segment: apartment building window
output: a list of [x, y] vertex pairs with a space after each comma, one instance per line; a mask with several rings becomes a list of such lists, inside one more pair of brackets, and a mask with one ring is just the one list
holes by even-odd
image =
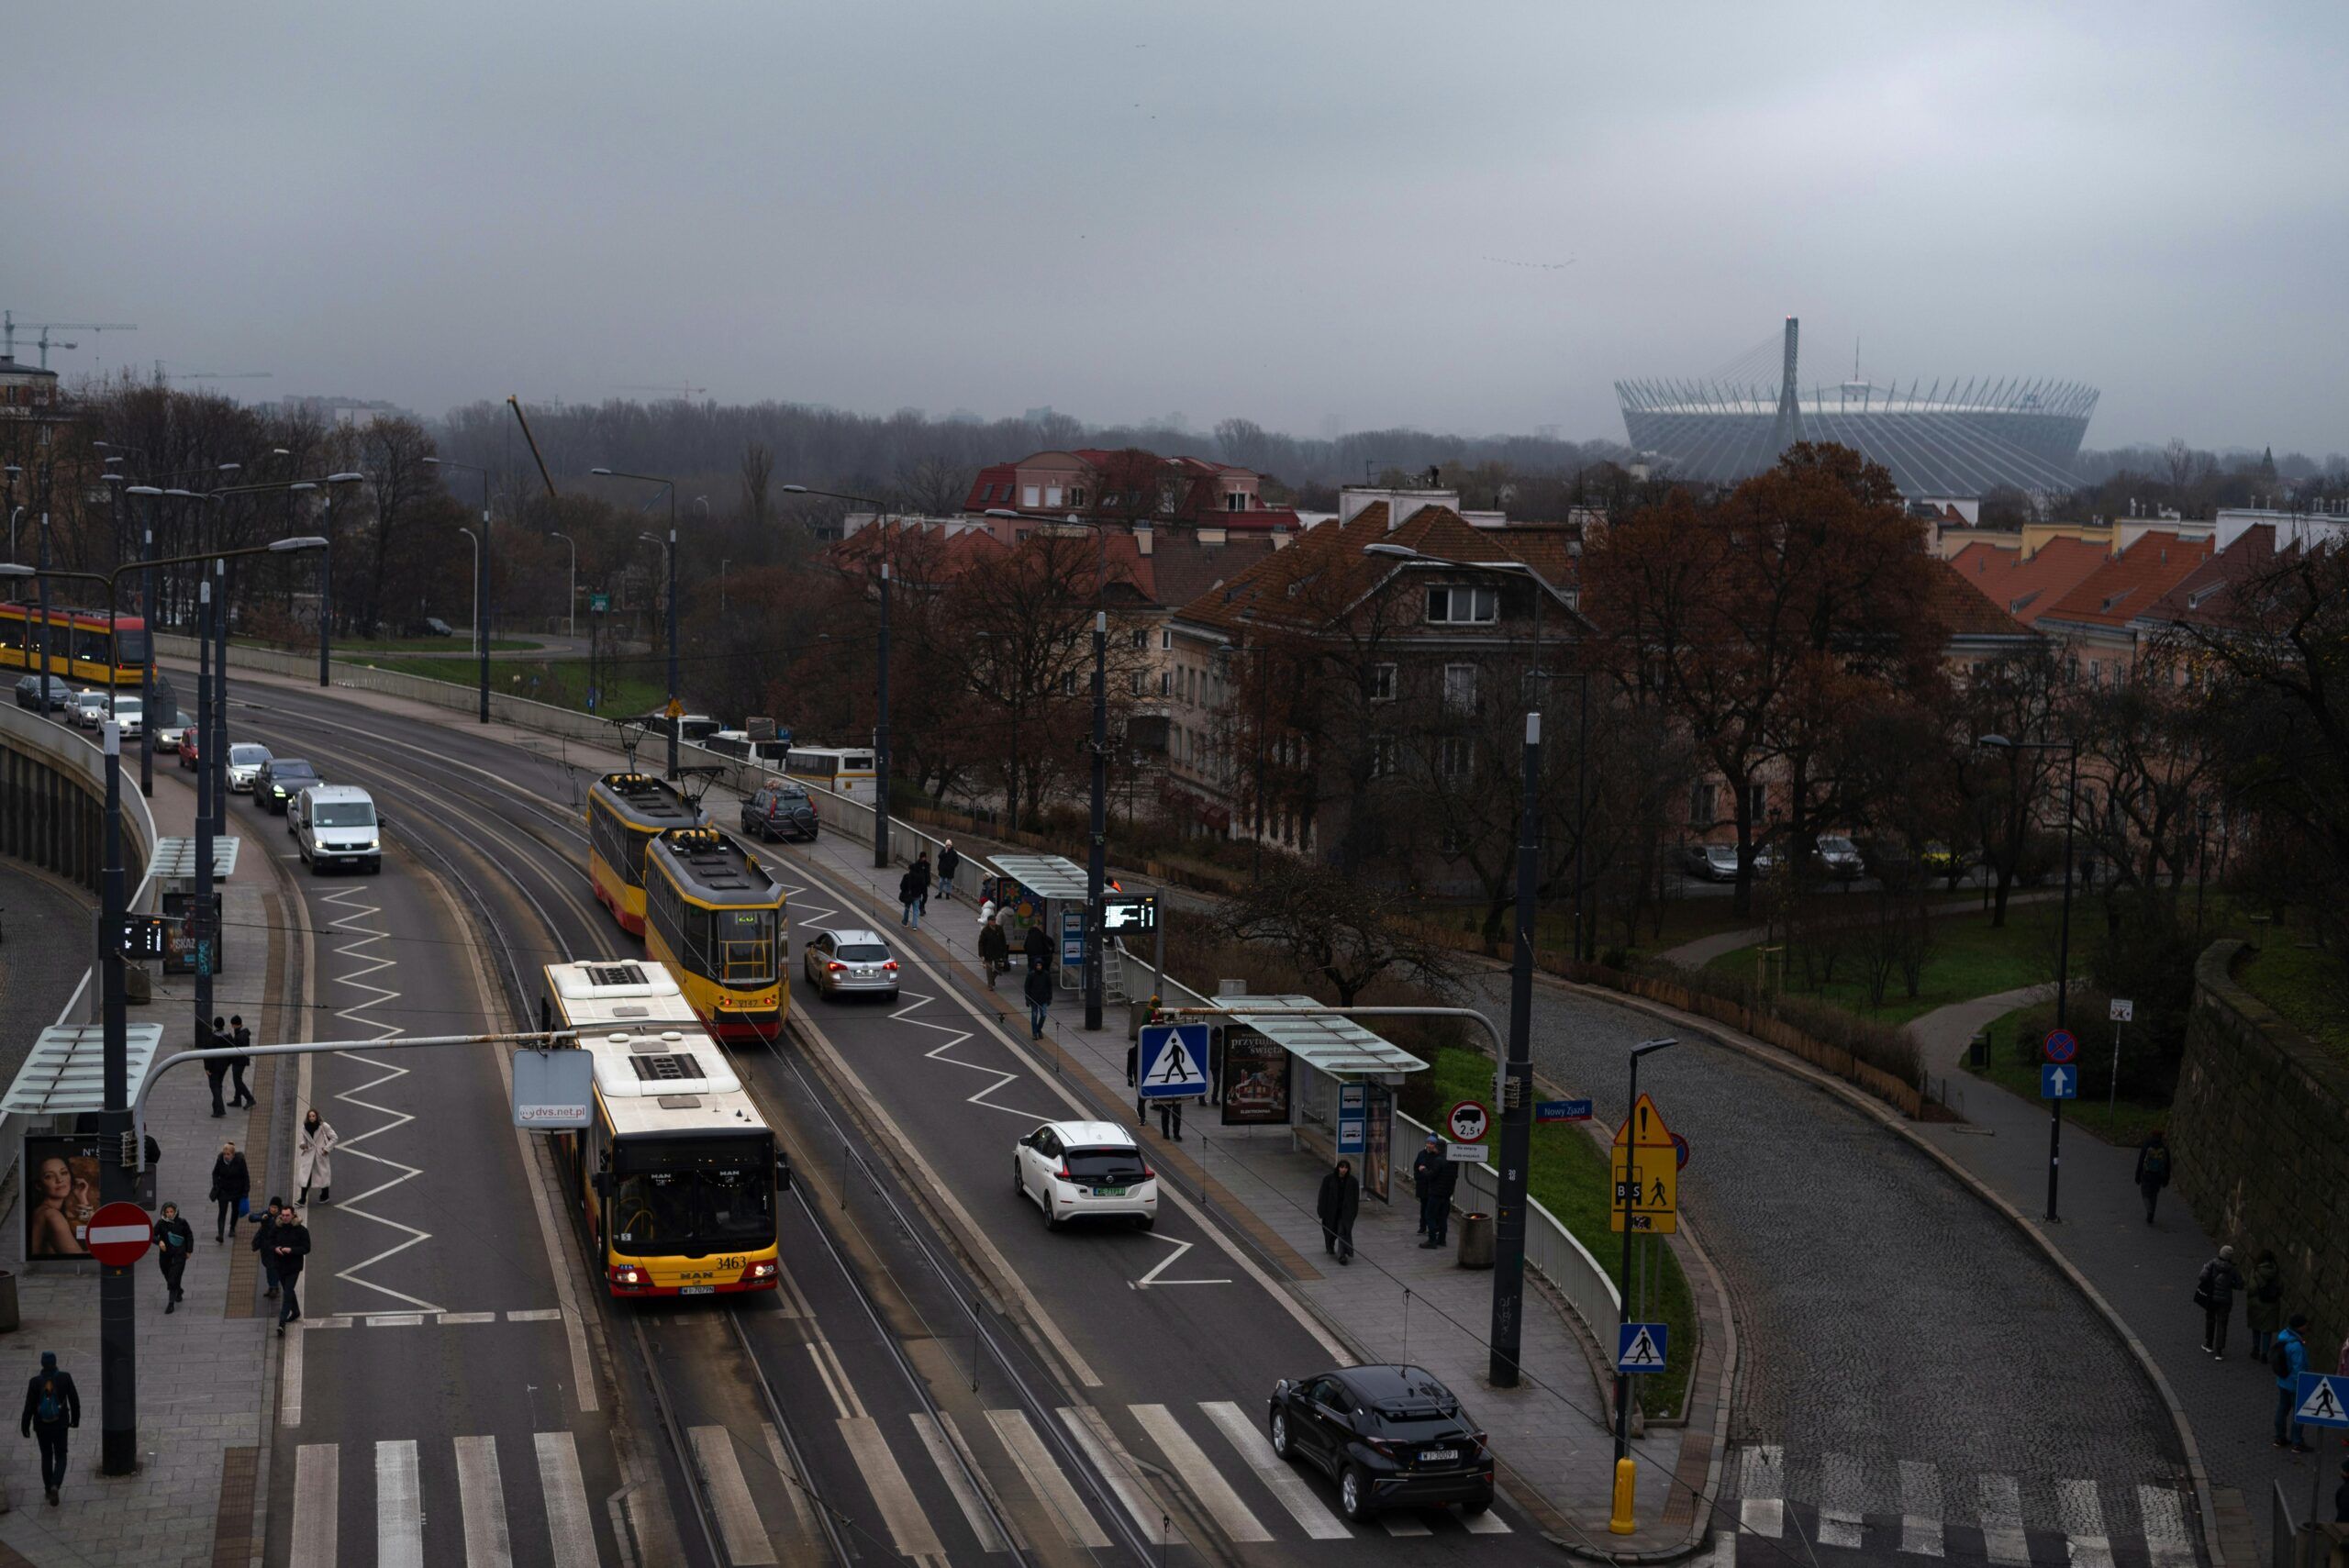
[[2100, 687], [2103, 684], [2103, 673], [2101, 662], [2091, 660], [2087, 665], [2088, 684], [2093, 687]]
[[1131, 647], [1139, 651], [1147, 648], [1149, 636], [1148, 628], [1144, 627], [1135, 627], [1131, 632]]
[[1086, 502], [1086, 492], [1082, 486], [1071, 486], [1066, 493], [1068, 506], [1072, 507], [1083, 507]]
[[1063, 677], [1063, 695], [1072, 696], [1075, 695], [1077, 687], [1077, 678], [1074, 670], [1064, 670]]
[[1477, 685], [1477, 670], [1474, 664], [1449, 664], [1444, 667], [1443, 677], [1444, 706], [1451, 710], [1462, 713], [1472, 710], [1475, 706]]
[[1144, 695], [1145, 673], [1138, 669], [1130, 673], [1130, 689], [1131, 695], [1138, 697]]
[[1168, 670], [1162, 670], [1159, 673], [1159, 695], [1163, 697], [1171, 697], [1173, 687], [1173, 672]]
[[1764, 784], [1757, 783], [1748, 785], [1748, 811], [1750, 821], [1759, 824], [1765, 821], [1768, 816], [1766, 788]]
[[1369, 744], [1369, 773], [1372, 779], [1395, 776], [1399, 771], [1399, 747], [1394, 736], [1372, 736]]
[[1716, 784], [1709, 780], [1698, 780], [1690, 784], [1688, 818], [1691, 828], [1709, 828], [1718, 819]]
[[1393, 663], [1382, 663], [1372, 666], [1369, 700], [1373, 702], [1391, 702], [1396, 700], [1397, 693], [1397, 666]]
[[1458, 587], [1439, 587], [1428, 589], [1427, 621], [1439, 624], [1489, 624], [1497, 619], [1497, 590], [1489, 588]]
[[1039, 486], [1030, 485], [1024, 487], [1022, 495], [1022, 504], [1028, 508], [1035, 508], [1042, 505]]
[[1464, 737], [1447, 737], [1441, 741], [1439, 751], [1439, 767], [1445, 777], [1456, 780], [1467, 778], [1473, 768], [1473, 741]]
[[1045, 506], [1058, 509], [1063, 504], [1063, 490], [1057, 486], [1048, 486], [1045, 490]]
[[1171, 628], [1162, 628], [1160, 635], [1160, 647], [1162, 651], [1172, 651], [1172, 636]]
[[1247, 509], [1247, 498], [1243, 493], [1235, 491], [1227, 494], [1224, 497], [1224, 509], [1228, 512], [1237, 513]]

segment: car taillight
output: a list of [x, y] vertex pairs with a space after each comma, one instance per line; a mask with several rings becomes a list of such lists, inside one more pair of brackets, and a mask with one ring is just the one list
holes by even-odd
[[839, 961], [829, 961], [826, 965], [828, 973], [838, 973], [843, 971], [847, 966]]
[[1074, 1183], [1075, 1179], [1071, 1170], [1064, 1165], [1056, 1173], [1056, 1179], [1064, 1182]]
[[898, 968], [897, 961], [890, 960], [885, 962], [882, 967], [888, 972], [896, 972]]
[[778, 1272], [778, 1262], [773, 1259], [751, 1262], [745, 1270], [741, 1277], [744, 1283], [759, 1282], [774, 1278]]
[[1155, 1179], [1155, 1170], [1145, 1165], [1142, 1169], [1141, 1174], [1141, 1180], [1147, 1181]]
[[1366, 1446], [1389, 1458], [1400, 1458], [1400, 1449], [1398, 1445], [1387, 1440], [1365, 1437], [1363, 1440]]

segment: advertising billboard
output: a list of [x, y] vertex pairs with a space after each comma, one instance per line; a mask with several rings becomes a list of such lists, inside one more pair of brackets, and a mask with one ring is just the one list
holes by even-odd
[[1220, 1061], [1222, 1125], [1286, 1125], [1291, 1121], [1291, 1060], [1286, 1049], [1252, 1029], [1234, 1025], [1226, 1027]]
[[27, 1174], [25, 1254], [28, 1260], [88, 1259], [86, 1240], [87, 1224], [99, 1207], [99, 1172], [105, 1140], [91, 1134], [28, 1135], [24, 1141], [23, 1167]]

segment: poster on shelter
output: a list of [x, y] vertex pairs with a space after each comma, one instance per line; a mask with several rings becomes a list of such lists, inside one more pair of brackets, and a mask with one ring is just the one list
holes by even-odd
[[88, 1257], [85, 1230], [99, 1204], [99, 1177], [102, 1140], [92, 1135], [34, 1135], [25, 1138], [24, 1162], [28, 1189], [26, 1206], [26, 1256], [29, 1259], [76, 1259]]
[[1394, 1118], [1394, 1091], [1382, 1083], [1365, 1084], [1367, 1121], [1363, 1173], [1364, 1193], [1383, 1201], [1390, 1201], [1391, 1156]]
[[1252, 1029], [1231, 1025], [1225, 1029], [1221, 1062], [1222, 1082], [1222, 1125], [1286, 1125], [1291, 1121], [1291, 1060], [1286, 1049]]

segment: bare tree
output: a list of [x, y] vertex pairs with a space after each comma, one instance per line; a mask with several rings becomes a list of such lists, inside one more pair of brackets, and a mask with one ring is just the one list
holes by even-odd
[[1456, 987], [1456, 958], [1450, 950], [1425, 938], [1400, 919], [1386, 893], [1330, 867], [1281, 856], [1269, 863], [1265, 874], [1226, 905], [1219, 918], [1223, 929], [1236, 940], [1270, 943], [1285, 951], [1301, 970], [1321, 975], [1338, 992], [1338, 1006], [1352, 1006], [1365, 988], [1385, 976], [1412, 981], [1445, 995]]
[[744, 445], [740, 463], [741, 510], [744, 517], [754, 529], [763, 534], [770, 517], [769, 493], [774, 465], [773, 450], [763, 441], [752, 439]]
[[894, 488], [902, 504], [919, 517], [951, 517], [959, 512], [969, 493], [974, 470], [932, 454], [899, 468]]

